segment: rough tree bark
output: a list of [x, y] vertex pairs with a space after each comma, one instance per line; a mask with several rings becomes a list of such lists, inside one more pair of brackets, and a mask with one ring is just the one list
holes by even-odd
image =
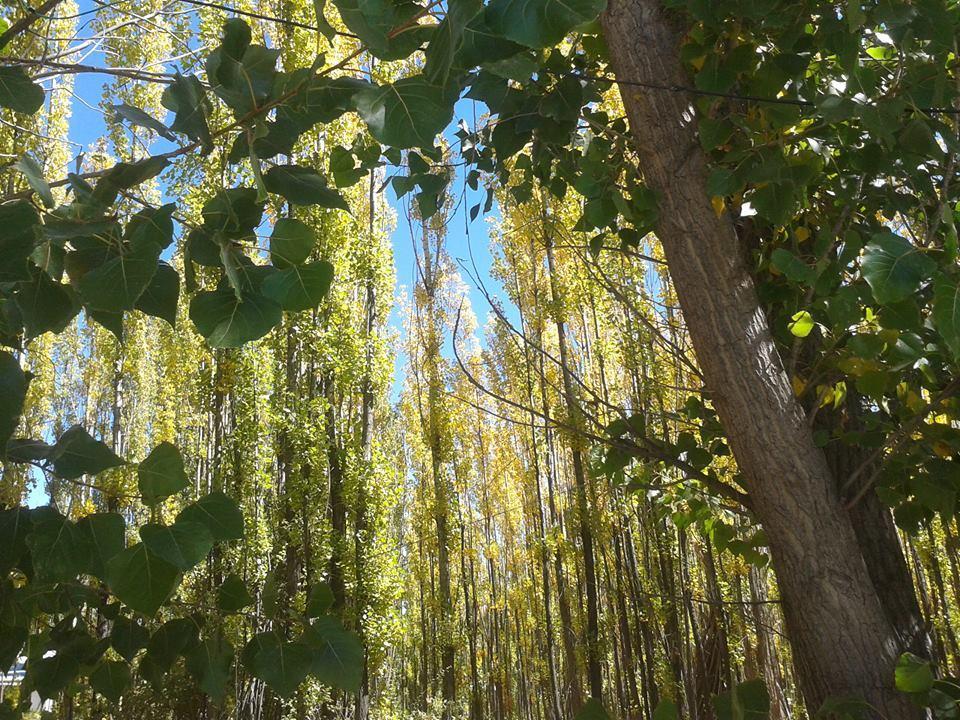
[[[921, 713], [893, 689], [893, 671], [900, 644], [875, 588], [832, 473], [797, 404], [742, 255], [730, 215], [716, 215], [706, 194], [707, 163], [698, 143], [695, 113], [689, 98], [680, 93], [654, 92], [635, 86], [619, 86], [637, 146], [642, 174], [660, 199], [660, 220], [657, 230], [684, 315], [711, 397], [726, 431], [757, 516], [765, 528], [778, 581], [799, 684], [809, 710], [814, 713], [828, 697], [857, 695], [863, 697], [887, 717], [917, 718]], [[611, 0], [602, 22], [617, 78], [663, 85], [688, 85], [679, 57], [680, 31], [658, 0]]]

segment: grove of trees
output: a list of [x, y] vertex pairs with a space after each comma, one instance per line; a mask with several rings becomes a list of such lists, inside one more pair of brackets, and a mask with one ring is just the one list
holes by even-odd
[[[0, 674], [0, 718], [324, 720], [748, 720], [960, 718], [960, 242], [960, 4], [955, 0], [488, 0], [10, 0], [0, 14]], [[397, 258], [409, 257], [413, 277], [397, 276]]]

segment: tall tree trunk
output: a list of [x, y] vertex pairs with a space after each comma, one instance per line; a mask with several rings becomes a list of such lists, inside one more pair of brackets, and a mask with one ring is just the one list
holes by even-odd
[[[376, 316], [376, 296], [375, 281], [372, 272], [366, 279], [364, 306], [365, 330], [365, 367], [362, 387], [360, 440], [363, 468], [358, 477], [354, 529], [354, 549], [356, 569], [356, 602], [357, 630], [360, 637], [364, 641], [365, 630], [363, 620], [368, 601], [367, 578], [367, 546], [371, 539], [368, 535], [367, 480], [374, 475], [372, 438], [374, 407], [373, 352], [375, 340]], [[365, 642], [360, 691], [356, 695], [353, 720], [367, 720], [370, 707], [370, 693], [369, 660]], [[376, 211], [375, 174], [371, 169], [368, 181], [368, 241], [374, 247], [374, 224]]]
[[[654, 92], [629, 84], [619, 87], [637, 145], [643, 177], [660, 198], [658, 233], [705, 380], [739, 466], [755, 512], [766, 531], [778, 580], [800, 688], [810, 711], [815, 712], [828, 697], [860, 695], [887, 717], [916, 718], [922, 713], [893, 689], [893, 673], [900, 642], [884, 611], [862, 555], [855, 532], [825, 458], [798, 407], [741, 252], [730, 215], [717, 216], [705, 191], [708, 168], [697, 138], [697, 125], [689, 99], [680, 93]], [[681, 33], [658, 0], [612, 0], [602, 21], [616, 76], [628, 81], [684, 86], [688, 84], [679, 55]]]
[[[598, 598], [591, 516], [587, 499], [587, 477], [580, 445], [581, 439], [574, 436], [571, 448], [579, 528], [584, 564], [587, 607], [587, 666], [590, 697], [602, 702], [602, 670], [600, 658]], [[560, 297], [551, 238], [545, 238], [552, 300], [557, 314], [555, 321], [557, 331], [562, 375], [562, 385], [568, 414], [574, 427], [579, 427], [581, 416], [578, 394], [573, 382], [566, 336], [566, 325], [559, 313]]]

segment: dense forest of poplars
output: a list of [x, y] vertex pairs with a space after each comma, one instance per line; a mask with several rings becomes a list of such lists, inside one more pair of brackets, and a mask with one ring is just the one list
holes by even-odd
[[960, 5], [954, 0], [488, 0], [8, 0], [0, 19], [0, 718], [323, 720], [907, 720], [960, 718], [960, 562], [960, 270], [956, 224], [960, 218]]

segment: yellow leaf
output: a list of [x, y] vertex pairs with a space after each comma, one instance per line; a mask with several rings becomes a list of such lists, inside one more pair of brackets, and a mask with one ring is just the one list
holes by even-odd
[[805, 227], [800, 227], [795, 230], [795, 236], [798, 242], [805, 242], [810, 236], [810, 231]]
[[713, 196], [711, 199], [711, 203], [714, 210], [717, 216], [720, 217], [723, 213], [725, 209], [725, 202], [723, 196]]
[[795, 396], [799, 397], [802, 396], [806, 388], [806, 382], [798, 376], [794, 375], [792, 379], [792, 385]]
[[952, 447], [947, 443], [938, 440], [933, 443], [933, 450], [941, 459], [948, 459], [952, 457], [954, 453]]
[[819, 385], [817, 389], [820, 400], [819, 405], [822, 407], [833, 403], [835, 399], [835, 392], [833, 386], [823, 385]]

